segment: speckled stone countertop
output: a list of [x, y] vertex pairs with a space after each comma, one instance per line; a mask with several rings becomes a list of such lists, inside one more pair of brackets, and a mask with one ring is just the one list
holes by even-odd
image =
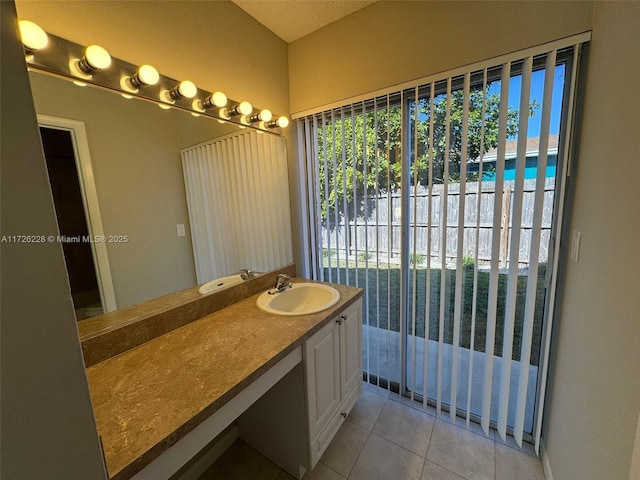
[[89, 367], [87, 373], [97, 427], [102, 440], [109, 479], [128, 479], [202, 422], [302, 343], [342, 310], [362, 296], [362, 289], [333, 284], [342, 297], [336, 306], [319, 313], [306, 316], [281, 316], [265, 313], [256, 306], [257, 294], [170, 332], [130, 350]]

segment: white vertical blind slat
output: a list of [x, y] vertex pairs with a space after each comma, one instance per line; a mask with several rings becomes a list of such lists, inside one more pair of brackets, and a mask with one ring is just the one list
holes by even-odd
[[486, 114], [487, 68], [483, 68], [482, 95], [481, 119], [480, 136], [480, 155], [479, 162], [477, 195], [476, 208], [476, 223], [474, 249], [474, 265], [471, 320], [470, 333], [469, 363], [467, 393], [466, 420], [467, 427], [470, 425], [473, 388], [473, 372], [475, 352], [475, 338], [477, 307], [478, 285], [478, 272], [480, 233], [482, 199], [483, 171], [483, 165], [485, 142]]
[[519, 116], [515, 185], [513, 195], [513, 200], [509, 254], [509, 267], [504, 325], [502, 362], [498, 424], [498, 432], [503, 440], [506, 438], [507, 419], [509, 410], [509, 396], [511, 380], [512, 359], [519, 271], [520, 244], [522, 220], [522, 210], [524, 191], [524, 181], [526, 162], [527, 140], [531, 81], [532, 65], [532, 56], [525, 59], [522, 71], [522, 77]]
[[[314, 148], [314, 154], [316, 157], [316, 161], [314, 162], [315, 168], [315, 192], [320, 196], [320, 163], [319, 158], [320, 154], [318, 142], [318, 138], [319, 136], [317, 132], [319, 131], [318, 118], [314, 116], [313, 120], [314, 130], [313, 142]], [[318, 226], [316, 234], [316, 242], [319, 247], [323, 248], [322, 230]], [[321, 200], [315, 202], [316, 210], [316, 221], [319, 225], [321, 217]], [[317, 266], [318, 264], [319, 275], [317, 278], [324, 281], [325, 277], [324, 269], [321, 264], [321, 258], [319, 256]]]
[[456, 267], [456, 276], [454, 310], [453, 341], [453, 361], [451, 379], [451, 392], [450, 415], [452, 421], [455, 420], [457, 409], [457, 397], [458, 375], [460, 348], [460, 331], [462, 319], [462, 308], [463, 286], [462, 281], [464, 273], [463, 265], [464, 238], [466, 183], [466, 177], [468, 149], [468, 132], [469, 110], [470, 80], [470, 73], [466, 73], [464, 77], [463, 96], [463, 113], [461, 143], [460, 178], [459, 191], [458, 232]]
[[[504, 181], [504, 175], [507, 126], [508, 101], [511, 64], [506, 62], [502, 67], [499, 115], [499, 126], [496, 169], [496, 173], [491, 254], [491, 269], [490, 274], [487, 313], [487, 324], [485, 348], [485, 371], [483, 387], [483, 394], [481, 424], [484, 433], [488, 435], [491, 417], [494, 348], [496, 329], [497, 305], [498, 292], [500, 243], [500, 233], [502, 218], [502, 201]], [[504, 228], [508, 228], [507, 224]]]
[[[334, 219], [335, 252], [336, 254], [336, 282], [341, 284], [340, 260], [340, 256], [338, 211], [337, 205], [338, 201], [337, 197], [334, 193], [333, 201]], [[331, 178], [333, 178], [335, 185], [338, 173], [337, 169], [336, 148], [337, 141], [336, 136], [336, 131], [335, 127], [336, 123], [335, 116], [335, 111], [331, 111], [331, 165], [332, 169]], [[329, 207], [327, 207], [327, 213], [329, 213]]]
[[432, 244], [433, 212], [433, 170], [434, 148], [434, 121], [435, 84], [432, 82], [430, 86], [429, 107], [429, 125], [428, 148], [428, 179], [427, 202], [428, 217], [427, 240], [427, 269], [425, 283], [425, 344], [424, 361], [423, 388], [424, 392], [423, 407], [426, 411], [429, 394], [429, 353], [431, 318], [430, 312], [431, 298], [431, 266]]
[[442, 228], [441, 235], [441, 266], [440, 295], [440, 313], [439, 336], [438, 361], [437, 413], [440, 414], [442, 401], [444, 358], [444, 338], [445, 320], [447, 300], [446, 281], [447, 274], [446, 270], [447, 256], [447, 240], [448, 234], [447, 230], [448, 220], [448, 196], [450, 149], [451, 93], [452, 79], [448, 76], [445, 103], [445, 141], [443, 167], [443, 186], [442, 193], [440, 197], [441, 207], [441, 224]]
[[[387, 162], [386, 175], [387, 182], [386, 187], [387, 197], [386, 195], [387, 205], [387, 258], [389, 263], [392, 256], [392, 240], [393, 236], [392, 223], [393, 217], [391, 187], [391, 175], [390, 171], [391, 157], [390, 145], [391, 141], [391, 104], [389, 95], [386, 95], [386, 158]], [[387, 390], [391, 391], [391, 379], [393, 373], [391, 369], [391, 309], [387, 307], [387, 318], [386, 347], [385, 352], [386, 356], [387, 376]], [[388, 263], [387, 268], [387, 305], [391, 306], [391, 271]]]
[[527, 281], [520, 363], [520, 370], [515, 411], [514, 436], [518, 446], [522, 445], [529, 376], [529, 365], [531, 357], [531, 351], [534, 321], [536, 292], [538, 280], [538, 271], [541, 233], [546, 171], [548, 156], [548, 143], [550, 127], [551, 106], [554, 82], [554, 75], [556, 59], [556, 50], [548, 54], [546, 63], [539, 148], [536, 181], [536, 192], [530, 244], [530, 252], [529, 271]]
[[[411, 399], [414, 400], [416, 387], [416, 345], [417, 335], [416, 328], [417, 302], [417, 211], [418, 168], [413, 168], [413, 215], [412, 224], [413, 228], [412, 247], [413, 262], [412, 275], [412, 299], [411, 320], [412, 324], [411, 335], [412, 340], [411, 349]], [[417, 86], [414, 92], [414, 116], [411, 120], [413, 123], [413, 156], [411, 160], [415, 165], [418, 161], [418, 152], [419, 98], [419, 91]]]

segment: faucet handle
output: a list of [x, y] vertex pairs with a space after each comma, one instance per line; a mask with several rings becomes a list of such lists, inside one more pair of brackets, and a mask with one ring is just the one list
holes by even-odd
[[240, 275], [243, 280], [248, 280], [253, 278], [256, 276], [254, 272], [252, 270], [248, 269], [242, 269], [238, 272], [240, 272]]
[[276, 282], [276, 288], [280, 290], [287, 288], [290, 288], [292, 285], [292, 281], [291, 283], [292, 278], [291, 276], [284, 274], [278, 274]]

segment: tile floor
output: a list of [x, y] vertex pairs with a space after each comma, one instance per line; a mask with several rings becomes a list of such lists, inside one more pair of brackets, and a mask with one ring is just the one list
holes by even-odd
[[[305, 475], [304, 480], [531, 480], [545, 480], [540, 459], [532, 455], [532, 449], [518, 450], [513, 440], [504, 442], [492, 432], [488, 438], [482, 433], [479, 426], [472, 424], [468, 430], [463, 419], [451, 424], [448, 415], [439, 417], [421, 410], [421, 405], [366, 383], [362, 395], [314, 470]], [[289, 480], [293, 478], [245, 443], [239, 440], [221, 456], [215, 464], [201, 476], [199, 480]]]

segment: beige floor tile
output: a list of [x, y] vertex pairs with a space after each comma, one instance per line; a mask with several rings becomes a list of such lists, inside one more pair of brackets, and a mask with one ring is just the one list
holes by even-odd
[[321, 462], [319, 462], [316, 466], [311, 472], [307, 472], [303, 479], [304, 480], [345, 480], [345, 477], [339, 474], [328, 467]]
[[369, 437], [369, 438], [349, 477], [349, 480], [420, 480], [424, 462], [423, 458], [396, 445], [373, 433]]
[[220, 466], [216, 463], [206, 470], [197, 480], [232, 480], [230, 476], [226, 472], [222, 470]]
[[464, 480], [464, 478], [449, 471], [440, 466], [426, 460], [422, 475], [421, 480]]
[[[468, 427], [466, 423], [466, 418], [456, 416], [453, 423], [459, 427], [468, 430], [481, 436], [487, 438], [494, 441], [496, 437], [495, 430], [489, 428], [488, 434], [485, 434], [480, 424], [470, 421]], [[440, 418], [445, 421], [451, 423], [451, 419], [448, 413], [443, 413]]]
[[394, 392], [389, 393], [389, 399], [407, 406], [413, 409], [426, 413], [431, 416], [436, 417], [437, 413], [436, 408], [427, 405], [425, 410], [424, 404], [414, 399], [413, 401], [410, 397], [401, 396]]
[[385, 388], [381, 387], [378, 386], [365, 381], [363, 381], [363, 388], [364, 390], [368, 390], [379, 395], [384, 397], [388, 397], [390, 392]]
[[470, 480], [495, 480], [495, 457], [493, 441], [447, 422], [438, 419], [434, 428], [426, 459]]
[[495, 448], [496, 480], [510, 480], [516, 478], [519, 480], [544, 480], [545, 478], [542, 463], [539, 458], [530, 455], [526, 453], [509, 447], [500, 443], [496, 443]]
[[232, 480], [275, 480], [281, 469], [255, 450], [239, 439], [221, 456], [217, 463], [230, 476]]
[[523, 441], [522, 448], [518, 447], [518, 446], [515, 440], [512, 436], [508, 435], [504, 441], [496, 431], [495, 436], [496, 443], [497, 442], [507, 446], [521, 451], [529, 455], [536, 457], [534, 445], [524, 442]]
[[371, 431], [383, 408], [387, 400], [386, 398], [370, 391], [365, 389], [349, 414], [348, 418], [350, 422], [355, 424], [368, 431]]
[[324, 464], [344, 477], [348, 477], [366, 442], [369, 432], [354, 424], [349, 421], [345, 421], [325, 452], [321, 459]]
[[373, 429], [374, 433], [422, 457], [426, 456], [429, 441], [435, 420], [429, 415], [396, 402], [388, 401], [385, 405]]

